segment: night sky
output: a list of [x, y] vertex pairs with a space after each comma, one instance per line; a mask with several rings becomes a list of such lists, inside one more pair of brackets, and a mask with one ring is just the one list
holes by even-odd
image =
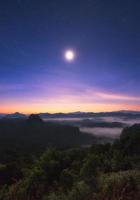
[[[0, 113], [7, 113], [19, 111], [24, 113], [53, 112], [94, 111], [92, 112], [121, 110], [140, 110], [140, 0], [0, 0]], [[67, 50], [72, 50], [75, 56], [72, 61], [68, 61], [64, 55]]]

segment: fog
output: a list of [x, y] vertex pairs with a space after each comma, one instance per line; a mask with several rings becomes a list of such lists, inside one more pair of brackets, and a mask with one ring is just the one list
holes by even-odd
[[88, 133], [101, 137], [101, 136], [106, 137], [110, 137], [108, 138], [114, 139], [119, 138], [120, 135], [123, 129], [122, 127], [103, 127], [91, 127], [83, 126], [81, 125], [83, 120], [87, 119], [92, 120], [94, 123], [99, 122], [120, 122], [125, 124], [124, 127], [130, 126], [136, 123], [140, 123], [140, 119], [132, 119], [121, 117], [96, 117], [92, 118], [55, 118], [45, 119], [45, 121], [62, 124], [68, 125], [77, 126], [79, 127], [81, 132]]
[[109, 138], [115, 139], [119, 138], [120, 135], [123, 129], [124, 128], [101, 128], [99, 127], [95, 128], [81, 127], [80, 130], [81, 132], [88, 133], [98, 136], [111, 137]]
[[138, 123], [140, 123], [140, 118], [136, 119], [132, 119], [121, 117], [101, 117], [103, 118], [98, 118], [101, 120], [107, 122], [119, 122], [127, 124], [128, 126], [131, 125]]

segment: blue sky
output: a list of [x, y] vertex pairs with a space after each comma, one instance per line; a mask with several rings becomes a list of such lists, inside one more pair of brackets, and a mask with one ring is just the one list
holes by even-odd
[[[140, 18], [140, 2], [137, 0], [120, 0], [116, 1], [108, 0], [21, 0], [2, 0], [0, 3], [0, 81], [0, 112], [10, 112], [19, 111], [27, 113], [34, 112], [68, 112], [80, 110], [83, 111], [105, 111], [125, 109], [140, 110], [140, 58], [139, 54], [140, 50], [140, 28], [139, 24]], [[64, 52], [71, 48], [75, 53], [75, 60], [72, 62], [67, 62], [64, 57]]]

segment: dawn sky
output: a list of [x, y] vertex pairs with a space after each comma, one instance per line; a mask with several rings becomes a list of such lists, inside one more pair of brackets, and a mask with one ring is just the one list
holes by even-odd
[[[0, 3], [0, 113], [8, 113], [17, 111], [26, 113], [39, 112], [61, 112], [84, 111], [90, 111], [97, 112], [102, 111], [125, 110], [140, 110], [140, 0], [11, 0], [1, 0]], [[72, 60], [66, 59], [66, 52], [70, 50], [74, 53]]]

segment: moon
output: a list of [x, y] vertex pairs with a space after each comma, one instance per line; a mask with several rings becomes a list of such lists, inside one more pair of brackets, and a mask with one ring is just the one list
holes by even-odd
[[75, 52], [72, 50], [67, 50], [65, 53], [65, 59], [70, 62], [71, 60], [72, 62], [75, 58]]

